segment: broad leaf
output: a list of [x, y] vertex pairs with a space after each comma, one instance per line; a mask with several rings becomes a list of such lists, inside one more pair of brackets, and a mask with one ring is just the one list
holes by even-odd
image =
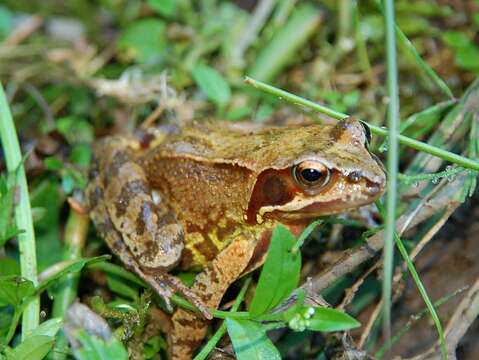
[[349, 315], [335, 309], [329, 308], [319, 307], [314, 309], [314, 314], [311, 318], [307, 320], [306, 327], [307, 329], [315, 331], [327, 332], [342, 331], [348, 330], [360, 326], [360, 323]]
[[22, 277], [14, 275], [9, 275], [7, 276], [0, 276], [0, 306], [12, 305], [16, 307], [19, 305], [24, 298], [30, 296], [35, 292], [35, 288], [33, 282]]
[[20, 275], [20, 267], [16, 260], [6, 257], [1, 259], [0, 260], [0, 276], [13, 275]]
[[250, 314], [254, 317], [261, 315], [274, 308], [292, 292], [297, 286], [299, 280], [301, 265], [301, 253], [291, 251], [295, 244], [296, 240], [292, 233], [282, 225], [277, 225], [273, 231], [270, 245], [268, 251], [267, 257], [260, 276], [256, 291], [250, 306]]
[[229, 335], [233, 344], [234, 350], [238, 360], [271, 360], [282, 359], [279, 352], [271, 341], [267, 336], [261, 324], [253, 321], [245, 320], [234, 320], [230, 318], [226, 319], [226, 323]]
[[12, 360], [40, 360], [44, 358], [54, 345], [55, 338], [51, 336], [41, 335], [27, 337], [22, 343], [21, 343], [13, 349], [13, 351], [9, 354], [8, 358]]
[[37, 289], [38, 292], [41, 292], [54, 282], [68, 274], [78, 272], [82, 270], [85, 265], [98, 262], [103, 261], [110, 258], [109, 254], [104, 256], [100, 256], [92, 258], [72, 260], [64, 262], [62, 267], [57, 271], [46, 277], [39, 285]]
[[129, 60], [133, 59], [143, 63], [157, 62], [163, 58], [166, 54], [165, 24], [161, 21], [153, 18], [137, 20], [127, 27], [121, 36], [118, 42], [118, 46], [125, 54]]
[[54, 318], [47, 320], [41, 324], [30, 333], [29, 332], [28, 336], [41, 336], [39, 335], [45, 336], [54, 337], [58, 332], [62, 326], [63, 322], [61, 318]]
[[193, 77], [197, 84], [210, 100], [214, 102], [219, 108], [223, 107], [227, 105], [231, 97], [231, 92], [230, 88], [228, 84], [221, 74], [213, 68], [202, 64], [197, 64], [192, 71]]
[[74, 353], [75, 358], [79, 360], [108, 360], [112, 359], [119, 360], [128, 360], [128, 354], [121, 342], [113, 336], [107, 341], [105, 341], [95, 336], [87, 334], [84, 330], [80, 330], [75, 334], [82, 346], [81, 348], [75, 350]]
[[176, 8], [176, 0], [147, 0], [148, 3], [155, 11], [164, 16], [169, 17], [175, 14]]

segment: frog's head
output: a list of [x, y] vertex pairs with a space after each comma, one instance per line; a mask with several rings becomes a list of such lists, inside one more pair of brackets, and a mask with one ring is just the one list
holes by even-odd
[[[367, 127], [353, 118], [348, 118], [333, 124], [313, 125], [284, 129], [278, 128], [263, 136], [271, 137], [269, 141], [261, 141], [266, 145], [258, 148], [256, 165], [262, 163], [263, 167], [257, 173], [256, 181], [251, 194], [247, 214], [247, 222], [261, 222], [265, 218], [271, 218], [286, 222], [293, 222], [319, 216], [339, 213], [371, 203], [380, 197], [385, 191], [386, 176], [380, 161], [368, 151], [369, 133]], [[276, 147], [275, 151], [271, 146]]]

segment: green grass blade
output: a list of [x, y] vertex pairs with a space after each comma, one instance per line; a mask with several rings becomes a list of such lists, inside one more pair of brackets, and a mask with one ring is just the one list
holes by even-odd
[[[12, 172], [17, 171], [17, 182], [19, 189], [19, 200], [15, 210], [15, 219], [17, 227], [25, 232], [18, 234], [18, 243], [20, 255], [21, 272], [22, 276], [30, 280], [36, 285], [38, 284], [37, 277], [37, 266], [35, 238], [30, 205], [28, 186], [24, 168], [19, 144], [13, 120], [2, 85], [0, 83], [0, 136], [8, 171]], [[35, 329], [39, 323], [40, 303], [38, 297], [34, 297], [24, 310], [22, 321], [22, 339], [25, 340], [27, 334]]]
[[387, 166], [388, 177], [386, 199], [386, 210], [384, 239], [383, 262], [383, 279], [382, 283], [383, 309], [383, 329], [387, 335], [387, 341], [390, 336], [391, 319], [390, 315], [391, 311], [392, 281], [394, 254], [394, 237], [396, 220], [395, 215], [397, 200], [397, 192], [396, 194], [399, 157], [399, 100], [397, 70], [396, 55], [396, 46], [394, 30], [394, 2], [391, 0], [385, 0], [385, 9], [384, 13], [385, 21], [385, 26], [387, 66], [387, 89], [389, 100], [387, 118], [388, 128], [388, 141]]
[[410, 258], [404, 245], [396, 232], [394, 235], [396, 245], [401, 255], [406, 263], [408, 270], [412, 277], [429, 312], [438, 332], [441, 351], [443, 359], [447, 360], [448, 358], [445, 337], [443, 329], [438, 315], [433, 304], [432, 303], [423, 284], [422, 283], [413, 263]]
[[[304, 108], [308, 108], [336, 119], [342, 119], [348, 117], [349, 115], [330, 109], [325, 106], [306, 99], [252, 78], [246, 77], [245, 82], [259, 90], [281, 98], [297, 106]], [[468, 169], [479, 171], [479, 162], [475, 160], [468, 158], [462, 156], [425, 143], [403, 135], [399, 135], [398, 138], [400, 143], [419, 151], [425, 152]], [[386, 137], [388, 134], [388, 129], [365, 122], [370, 128], [373, 134]]]
[[[405, 50], [416, 62], [420, 69], [422, 69], [425, 73], [445, 95], [451, 99], [454, 99], [454, 96], [444, 80], [442, 80], [430, 66], [421, 57], [414, 46], [398, 26], [394, 25], [397, 40], [401, 48]], [[380, 0], [375, 1], [377, 7], [384, 13], [385, 9], [381, 5]]]
[[295, 59], [295, 54], [315, 31], [321, 20], [321, 12], [314, 6], [307, 4], [298, 7], [292, 14], [289, 20], [280, 31], [278, 31], [268, 44], [262, 49], [253, 65], [248, 72], [252, 77], [257, 78], [263, 81], [271, 81], [289, 63]]

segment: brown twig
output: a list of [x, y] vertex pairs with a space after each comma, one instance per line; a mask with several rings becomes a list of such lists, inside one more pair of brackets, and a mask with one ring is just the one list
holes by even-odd
[[[448, 351], [448, 356], [450, 360], [456, 360], [456, 349], [460, 341], [476, 318], [479, 316], [479, 278], [477, 278], [474, 284], [463, 299], [450, 319], [445, 331], [446, 340], [446, 344]], [[437, 343], [427, 351], [408, 360], [427, 360], [440, 359], [441, 357], [439, 347]]]
[[43, 23], [43, 18], [38, 15], [34, 15], [29, 17], [20, 23], [11, 33], [4, 41], [2, 45], [10, 47], [16, 46], [37, 30]]

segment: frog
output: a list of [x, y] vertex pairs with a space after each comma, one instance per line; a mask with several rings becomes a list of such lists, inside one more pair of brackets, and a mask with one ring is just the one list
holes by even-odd
[[[218, 308], [226, 291], [234, 281], [261, 266], [265, 259], [272, 231], [278, 223], [284, 224], [297, 234], [312, 221], [318, 217], [345, 212], [372, 203], [385, 192], [386, 176], [382, 164], [368, 149], [370, 135], [364, 124], [352, 116], [338, 121], [277, 126], [260, 126], [256, 124], [213, 121], [196, 121], [180, 127], [156, 128], [140, 136], [108, 136], [95, 145], [93, 163], [86, 192], [91, 218], [98, 232], [116, 256], [159, 294], [171, 309], [171, 296], [177, 292], [197, 307], [199, 312], [177, 307], [171, 317], [171, 328], [168, 334], [168, 350], [170, 359], [190, 359], [206, 335], [212, 309]], [[197, 271], [193, 285], [189, 288], [170, 272], [180, 269]]]

